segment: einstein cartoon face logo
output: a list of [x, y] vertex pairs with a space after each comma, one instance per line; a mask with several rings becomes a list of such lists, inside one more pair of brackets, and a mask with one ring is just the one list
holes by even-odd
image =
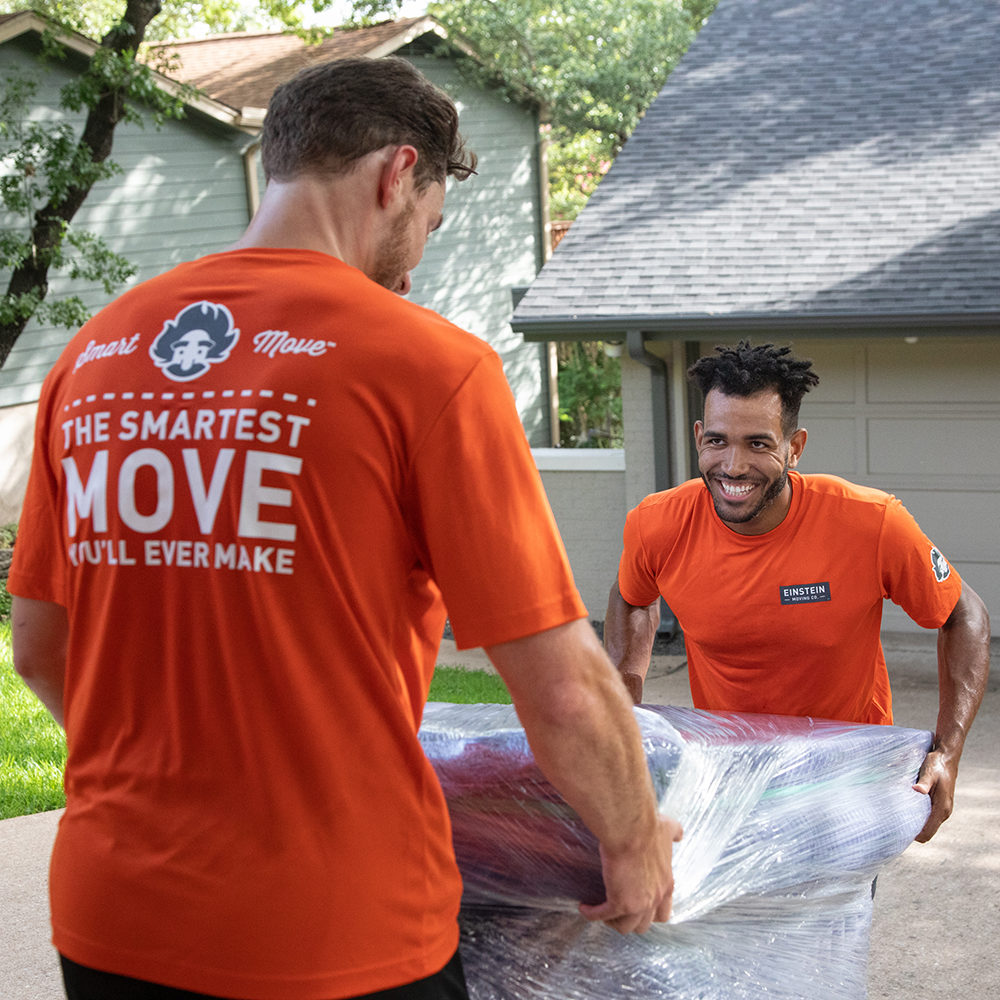
[[167, 377], [176, 381], [189, 381], [203, 375], [213, 365], [226, 361], [239, 337], [239, 330], [235, 328], [232, 315], [224, 305], [202, 301], [185, 308], [174, 318], [166, 322], [162, 330], [150, 347], [150, 356]]
[[950, 576], [951, 568], [948, 562], [940, 551], [936, 547], [932, 547], [930, 553], [931, 564], [938, 583], [942, 583]]

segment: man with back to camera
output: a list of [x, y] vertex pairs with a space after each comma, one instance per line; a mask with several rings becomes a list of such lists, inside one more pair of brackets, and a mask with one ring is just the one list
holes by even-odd
[[628, 934], [669, 918], [672, 888], [671, 850], [681, 828], [659, 814], [629, 699], [586, 618], [498, 357], [484, 342], [402, 298], [429, 234], [441, 224], [446, 177], [472, 174], [453, 103], [403, 59], [343, 60], [307, 69], [274, 93], [261, 138], [267, 186], [260, 209], [235, 247], [180, 266], [124, 294], [80, 330], [47, 378], [39, 409], [32, 469], [10, 578], [15, 666], [67, 731], [66, 808], [54, 845], [50, 884], [54, 939], [70, 1000], [203, 996], [274, 1000], [327, 1000], [361, 996], [400, 1000], [450, 1000], [467, 996], [457, 947], [460, 886], [443, 794], [416, 737], [447, 612], [460, 646], [484, 646], [507, 683], [539, 765], [599, 840], [607, 900], [580, 912]]
[[859, 723], [892, 724], [891, 691], [879, 634], [883, 598], [893, 599], [922, 627], [938, 629], [939, 710], [933, 743], [914, 787], [931, 796], [932, 812], [916, 840], [928, 841], [951, 812], [959, 760], [988, 679], [990, 628], [986, 608], [894, 496], [828, 475], [802, 475], [795, 471], [808, 435], [797, 423], [802, 395], [819, 382], [810, 361], [795, 359], [788, 348], [742, 343], [697, 360], [687, 373], [704, 395], [704, 417], [693, 425], [701, 478], [646, 498], [627, 517], [618, 578], [611, 590], [605, 626], [605, 644], [636, 704], [640, 703], [659, 617], [659, 597], [665, 600], [683, 629], [693, 704], [700, 709], [819, 717]]

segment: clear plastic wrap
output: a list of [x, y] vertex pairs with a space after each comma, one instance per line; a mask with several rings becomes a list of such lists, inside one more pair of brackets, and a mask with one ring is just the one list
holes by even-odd
[[895, 727], [864, 726], [779, 716], [709, 713], [686, 708], [644, 706], [635, 710], [661, 809], [681, 821], [686, 834], [674, 851], [675, 894], [673, 919], [642, 936], [623, 936], [579, 917], [576, 903], [604, 898], [596, 841], [538, 770], [512, 706], [428, 704], [419, 736], [448, 798], [456, 852], [465, 884], [462, 910], [463, 958], [473, 1000], [860, 1000], [864, 998], [874, 876], [887, 861], [903, 851], [926, 821], [930, 799], [911, 789], [932, 734]]

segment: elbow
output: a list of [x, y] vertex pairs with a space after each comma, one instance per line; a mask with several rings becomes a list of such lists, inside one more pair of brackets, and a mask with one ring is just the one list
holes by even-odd
[[989, 613], [984, 602], [972, 588], [963, 582], [963, 588], [959, 599], [949, 618], [942, 627], [942, 632], [946, 634], [961, 631], [974, 640], [988, 645], [990, 641], [991, 629]]

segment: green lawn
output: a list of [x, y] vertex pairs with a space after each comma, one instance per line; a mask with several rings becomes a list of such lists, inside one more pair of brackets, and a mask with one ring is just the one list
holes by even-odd
[[505, 685], [498, 676], [484, 671], [466, 670], [459, 667], [438, 665], [431, 684], [429, 701], [452, 702], [465, 704], [486, 703], [511, 703], [511, 697]]
[[65, 736], [46, 710], [15, 673], [12, 665], [11, 630], [9, 622], [0, 622], [0, 819], [55, 809], [64, 806], [62, 775], [66, 753]]
[[[66, 753], [63, 731], [13, 671], [10, 622], [0, 620], [0, 819], [61, 808], [64, 804], [62, 776]], [[430, 700], [464, 703], [497, 702], [509, 703], [511, 698], [498, 676], [478, 671], [468, 671], [456, 667], [442, 666], [437, 669], [431, 687]]]

